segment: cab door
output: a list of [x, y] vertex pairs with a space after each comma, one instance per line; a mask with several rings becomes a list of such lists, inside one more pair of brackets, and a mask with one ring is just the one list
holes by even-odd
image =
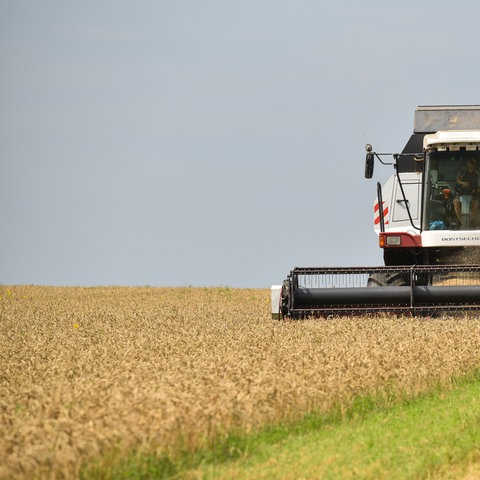
[[409, 212], [414, 225], [420, 229], [421, 194], [421, 188], [422, 184], [421, 180], [422, 176], [420, 173], [410, 172], [400, 173], [404, 196], [397, 177], [393, 194], [392, 203], [391, 228], [409, 226], [411, 227]]

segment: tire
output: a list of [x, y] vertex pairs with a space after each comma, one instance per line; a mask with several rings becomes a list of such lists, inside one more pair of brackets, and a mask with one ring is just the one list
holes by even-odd
[[396, 286], [405, 286], [409, 285], [403, 273], [374, 273], [370, 274], [367, 282], [367, 287], [373, 287]]

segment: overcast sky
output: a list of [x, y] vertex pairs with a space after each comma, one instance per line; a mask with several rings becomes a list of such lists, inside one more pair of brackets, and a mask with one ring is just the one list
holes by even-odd
[[371, 142], [377, 151], [401, 151], [412, 131], [416, 105], [480, 103], [479, 0], [449, 2], [404, 0], [400, 2], [372, 1], [242, 0], [100, 1], [0, 0], [0, 203], [1, 207], [0, 284], [268, 287], [283, 280], [293, 266], [380, 265], [383, 257], [373, 230], [373, 204], [376, 181], [384, 181], [392, 173], [388, 167], [377, 168], [373, 180], [364, 179], [364, 145]]

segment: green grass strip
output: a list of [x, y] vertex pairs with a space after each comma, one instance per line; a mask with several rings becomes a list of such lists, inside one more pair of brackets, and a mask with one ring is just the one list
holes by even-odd
[[334, 412], [326, 416], [309, 415], [295, 424], [272, 426], [252, 435], [231, 435], [211, 448], [193, 453], [180, 452], [174, 457], [139, 456], [133, 455], [124, 461], [96, 471], [90, 467], [84, 478], [149, 479], [173, 478], [204, 479], [316, 479], [394, 479], [447, 478], [450, 466], [460, 465], [470, 456], [480, 450], [480, 382], [477, 374], [475, 380], [459, 381], [454, 388], [399, 403], [389, 408], [382, 407], [380, 402], [369, 397], [358, 399], [345, 415]]

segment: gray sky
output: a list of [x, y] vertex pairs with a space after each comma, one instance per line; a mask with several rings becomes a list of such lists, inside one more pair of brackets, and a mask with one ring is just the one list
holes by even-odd
[[293, 266], [380, 265], [383, 257], [373, 230], [372, 208], [376, 181], [384, 181], [392, 172], [387, 167], [377, 169], [373, 180], [364, 180], [364, 145], [371, 142], [377, 151], [400, 151], [411, 134], [416, 105], [479, 103], [479, 0], [448, 2], [403, 0], [395, 3], [377, 0], [324, 2], [300, 0], [81, 1], [0, 0], [0, 140], [1, 180], [0, 284], [205, 286], [266, 287], [282, 281]]

